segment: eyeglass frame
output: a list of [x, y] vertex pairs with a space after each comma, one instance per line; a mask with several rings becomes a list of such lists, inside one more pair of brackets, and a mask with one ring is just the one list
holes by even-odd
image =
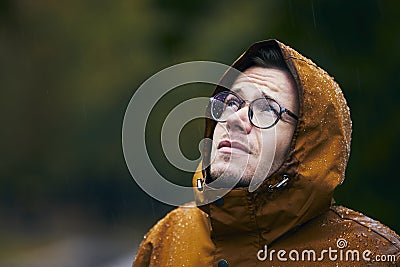
[[[248, 115], [247, 113], [250, 123], [254, 126], [261, 129], [268, 129], [273, 127], [281, 120], [283, 112], [284, 113], [286, 113], [297, 121], [299, 120], [298, 116], [288, 109], [284, 107], [280, 104], [274, 99], [267, 96], [262, 97], [252, 100], [253, 101], [246, 100], [242, 98], [238, 95], [232, 91], [229, 91], [225, 90], [227, 91], [222, 91], [211, 97], [210, 98], [211, 104], [210, 109], [210, 113], [212, 117], [215, 121], [223, 123], [227, 122], [227, 120], [220, 120], [216, 118], [215, 117], [212, 111], [213, 107], [213, 101], [217, 100], [218, 101], [215, 97], [222, 94], [223, 93], [231, 94], [238, 98], [239, 102], [239, 106], [237, 110], [235, 113], [237, 112], [245, 106], [243, 105], [247, 103], [249, 104]], [[251, 117], [251, 112], [253, 112], [252, 108], [252, 104], [259, 99], [263, 99], [270, 100], [274, 102], [279, 106], [280, 110], [278, 114], [277, 118], [274, 123], [269, 126], [265, 127], [261, 127], [254, 124]]]

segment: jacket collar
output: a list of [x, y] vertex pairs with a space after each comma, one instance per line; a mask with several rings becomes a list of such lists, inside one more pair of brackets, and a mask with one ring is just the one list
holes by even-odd
[[296, 171], [299, 163], [292, 155], [290, 160], [286, 161], [277, 172], [270, 177], [254, 192], [249, 192], [248, 188], [237, 188], [230, 191], [217, 200], [209, 203], [209, 199], [213, 199], [220, 191], [209, 187], [204, 182], [205, 180], [200, 170], [201, 165], [195, 174], [193, 179], [196, 183], [195, 195], [197, 204], [201, 210], [208, 214], [212, 228], [211, 236], [214, 238], [220, 238], [224, 236], [233, 234], [245, 235], [254, 234], [262, 238], [265, 244], [269, 244], [287, 232], [312, 218], [329, 209], [332, 197], [330, 194], [326, 196], [319, 202], [315, 200], [316, 195], [312, 193], [314, 189], [311, 186], [305, 187]]

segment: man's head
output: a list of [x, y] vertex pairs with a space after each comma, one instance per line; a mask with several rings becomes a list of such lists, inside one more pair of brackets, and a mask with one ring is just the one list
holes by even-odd
[[[213, 135], [213, 144], [211, 152], [211, 158], [210, 173], [213, 180], [218, 178], [233, 179], [240, 179], [237, 186], [242, 187], [248, 186], [253, 177], [263, 179], [277, 170], [283, 163], [289, 150], [296, 123], [295, 116], [289, 116], [291, 112], [297, 115], [299, 108], [298, 92], [293, 79], [278, 50], [261, 50], [258, 57], [253, 58], [252, 63], [234, 82], [231, 90], [237, 97], [242, 104], [239, 110], [236, 103], [234, 111], [221, 122], [216, 123]], [[275, 125], [269, 128], [258, 122], [254, 110], [249, 112], [250, 107], [256, 109], [256, 104], [250, 104], [253, 100], [264, 98], [274, 99], [264, 103], [278, 103], [271, 112], [281, 112], [280, 118]], [[229, 102], [228, 106], [235, 105]], [[286, 108], [289, 112], [283, 112]]]

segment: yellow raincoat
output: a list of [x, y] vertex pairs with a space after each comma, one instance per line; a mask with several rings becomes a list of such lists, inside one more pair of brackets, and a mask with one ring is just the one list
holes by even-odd
[[[348, 106], [339, 86], [324, 70], [291, 48], [275, 40], [254, 43], [232, 66], [243, 72], [251, 57], [261, 48], [273, 46], [280, 50], [295, 81], [299, 92], [300, 106], [299, 120], [293, 138], [289, 154], [284, 164], [255, 191], [250, 193], [247, 188], [238, 188], [231, 191], [217, 202], [197, 207], [180, 207], [172, 211], [161, 220], [147, 233], [138, 250], [133, 266], [400, 266], [400, 237], [386, 226], [359, 213], [341, 206], [335, 206], [332, 198], [334, 190], [343, 180], [350, 151], [351, 131], [351, 121]], [[216, 123], [207, 119], [205, 137], [211, 138]], [[206, 186], [203, 190], [195, 190], [197, 202], [201, 204], [207, 191]], [[280, 182], [284, 178], [290, 179], [282, 188], [270, 191], [270, 187]], [[193, 181], [204, 180], [204, 174], [198, 170], [194, 176]], [[210, 148], [206, 147], [204, 162], [209, 160]], [[222, 88], [217, 87], [215, 94]]]

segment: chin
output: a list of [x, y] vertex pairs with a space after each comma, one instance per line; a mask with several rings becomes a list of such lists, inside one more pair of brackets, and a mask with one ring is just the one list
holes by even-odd
[[240, 180], [234, 188], [245, 188], [249, 187], [250, 181], [244, 180], [245, 181]]
[[240, 178], [240, 182], [239, 180], [237, 187], [240, 185], [243, 186], [247, 184], [248, 185], [249, 184], [252, 177], [251, 173], [255, 173], [248, 170], [248, 166], [245, 164], [248, 162], [232, 162], [232, 161], [228, 163], [224, 162], [214, 162], [210, 167], [210, 171], [211, 177], [213, 181], [219, 178], [226, 178], [224, 179], [231, 178]]

